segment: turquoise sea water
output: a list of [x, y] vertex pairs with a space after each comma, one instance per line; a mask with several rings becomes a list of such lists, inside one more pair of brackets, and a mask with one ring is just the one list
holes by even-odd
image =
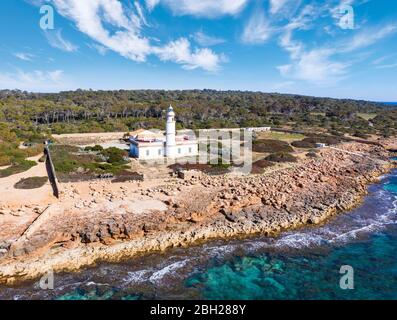
[[[26, 283], [14, 288], [0, 287], [0, 299], [122, 299], [126, 300], [147, 299], [356, 299], [397, 299], [397, 169], [391, 174], [383, 177], [381, 183], [370, 187], [370, 192], [361, 206], [352, 211], [338, 216], [323, 226], [312, 227], [282, 234], [276, 238], [255, 237], [243, 240], [217, 241], [194, 247], [172, 249], [163, 254], [154, 254], [117, 264], [103, 264], [78, 273], [60, 274], [55, 275], [55, 289], [48, 291], [41, 290], [36, 282]], [[354, 290], [342, 290], [339, 286], [341, 274], [339, 273], [341, 265], [350, 265], [354, 270]]]

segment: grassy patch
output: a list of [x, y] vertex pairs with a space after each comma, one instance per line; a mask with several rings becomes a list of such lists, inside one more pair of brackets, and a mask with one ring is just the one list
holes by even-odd
[[45, 185], [48, 180], [48, 177], [28, 177], [30, 178], [22, 179], [14, 185], [14, 188], [19, 189], [33, 189], [40, 188]]
[[258, 137], [261, 139], [270, 139], [284, 141], [288, 142], [298, 140], [305, 138], [305, 136], [301, 134], [288, 133], [276, 132], [267, 132], [265, 133], [258, 133]]
[[0, 143], [0, 166], [15, 165], [25, 160], [26, 158], [36, 156], [43, 152], [43, 146], [39, 144], [24, 149], [20, 149], [18, 144], [14, 143]]
[[293, 152], [294, 150], [293, 149], [288, 142], [278, 140], [266, 139], [258, 139], [260, 140], [255, 140], [253, 143], [253, 150], [254, 152], [267, 153], [288, 152]]
[[303, 141], [309, 143], [310, 143], [315, 146], [317, 142], [318, 143], [323, 143], [327, 145], [334, 145], [338, 144], [342, 141], [339, 137], [323, 135], [313, 135], [309, 137], [302, 140]]
[[129, 167], [125, 158], [127, 154], [125, 151], [116, 148], [102, 149], [94, 147], [93, 149], [91, 148], [86, 151], [74, 146], [64, 145], [54, 145], [50, 147], [55, 170], [58, 174], [58, 178], [62, 181], [67, 181], [71, 178], [91, 179], [101, 175], [109, 174], [114, 176], [123, 174]]
[[38, 164], [34, 161], [23, 160], [16, 164], [15, 164], [8, 168], [1, 170], [0, 171], [0, 178], [8, 177], [9, 176], [23, 172], [27, 171], [28, 170]]

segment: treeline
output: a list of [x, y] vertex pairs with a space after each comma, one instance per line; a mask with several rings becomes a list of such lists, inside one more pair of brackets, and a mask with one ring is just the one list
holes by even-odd
[[[391, 106], [373, 102], [342, 99], [321, 98], [305, 96], [270, 93], [237, 91], [193, 90], [176, 91], [153, 90], [129, 90], [107, 91], [80, 90], [56, 93], [33, 93], [18, 91], [2, 90], [0, 94], [0, 121], [11, 124], [18, 131], [44, 130], [48, 133], [119, 131], [126, 131], [141, 127], [163, 128], [165, 111], [169, 104], [173, 105], [177, 113], [178, 128], [205, 128], [274, 125], [292, 124], [298, 127], [317, 126], [335, 131], [366, 134], [372, 133], [393, 134], [397, 128], [397, 110]], [[370, 120], [359, 117], [358, 113], [369, 113], [376, 115]]]

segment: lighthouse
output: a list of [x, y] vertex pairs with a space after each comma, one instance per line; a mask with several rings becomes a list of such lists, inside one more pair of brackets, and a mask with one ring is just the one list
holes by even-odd
[[166, 125], [165, 136], [163, 132], [159, 133], [148, 130], [141, 129], [131, 134], [130, 141], [130, 156], [143, 160], [148, 160], [159, 159], [163, 157], [171, 158], [190, 157], [196, 157], [198, 154], [198, 141], [193, 132], [190, 135], [185, 129], [183, 134], [176, 135], [176, 126], [175, 113], [172, 106], [170, 105], [166, 113]]
[[168, 157], [175, 157], [176, 155], [176, 128], [175, 113], [171, 104], [167, 111], [166, 133], [166, 137], [165, 156]]

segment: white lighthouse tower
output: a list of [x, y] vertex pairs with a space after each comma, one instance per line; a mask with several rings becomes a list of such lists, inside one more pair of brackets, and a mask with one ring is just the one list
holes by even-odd
[[175, 157], [176, 155], [176, 128], [175, 113], [171, 104], [167, 111], [166, 133], [166, 137], [165, 156], [168, 157]]

